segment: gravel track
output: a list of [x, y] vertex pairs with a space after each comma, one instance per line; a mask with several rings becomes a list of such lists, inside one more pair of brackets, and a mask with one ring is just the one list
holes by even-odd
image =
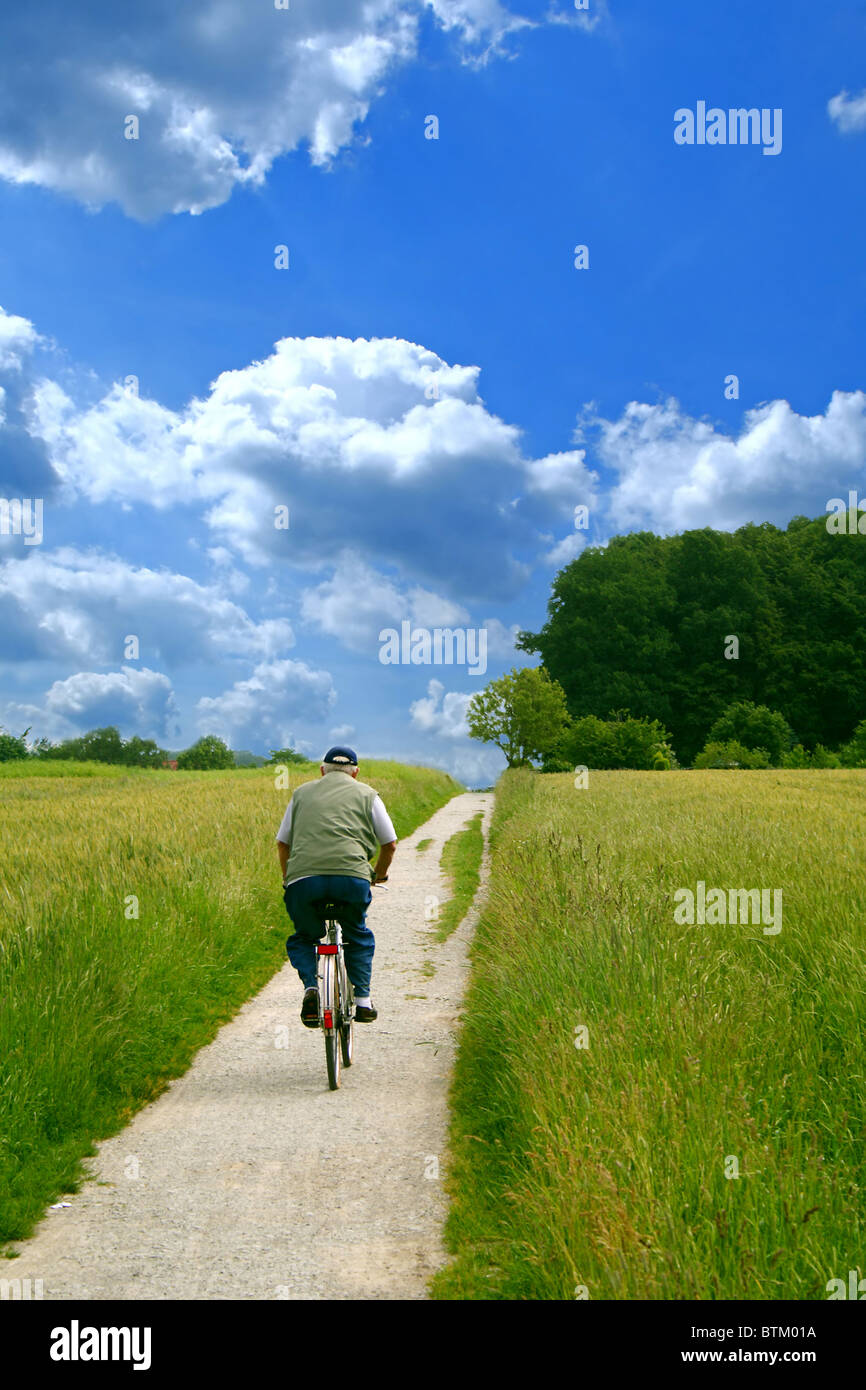
[[[356, 1060], [336, 1093], [328, 1091], [322, 1036], [299, 1023], [302, 985], [288, 963], [196, 1056], [190, 1069], [86, 1163], [92, 1177], [64, 1209], [48, 1211], [31, 1239], [13, 1244], [21, 1256], [7, 1266], [8, 1277], [42, 1279], [44, 1299], [426, 1299], [428, 1278], [448, 1259], [440, 1238], [447, 1203], [442, 1191], [448, 1118], [447, 1098], [476, 906], [445, 944], [434, 941], [435, 924], [424, 920], [429, 897], [447, 897], [438, 866], [442, 844], [481, 809], [486, 840], [493, 800], [491, 792], [458, 795], [397, 847], [388, 890], [377, 889], [367, 918], [377, 942], [371, 993], [380, 1017], [355, 1029]], [[275, 913], [285, 915], [277, 881], [275, 855]], [[414, 846], [428, 836], [434, 843], [420, 853]], [[485, 848], [481, 891], [488, 872]]]

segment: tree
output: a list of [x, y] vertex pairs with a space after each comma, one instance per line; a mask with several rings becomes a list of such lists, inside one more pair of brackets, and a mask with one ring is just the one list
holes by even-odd
[[473, 696], [467, 709], [467, 721], [471, 737], [495, 744], [505, 754], [509, 768], [528, 765], [556, 747], [566, 728], [568, 719], [564, 692], [542, 667], [513, 669]]
[[86, 761], [93, 760], [113, 764], [120, 764], [124, 762], [124, 745], [119, 730], [115, 725], [89, 731], [80, 740], [81, 751], [77, 756]]
[[123, 761], [130, 766], [150, 768], [158, 768], [162, 766], [167, 757], [166, 751], [158, 746], [155, 741], [142, 739], [137, 736], [133, 736], [123, 745]]
[[42, 739], [37, 747], [36, 756], [42, 759], [61, 760], [82, 759], [81, 739], [72, 739], [63, 741], [57, 744], [51, 744], [48, 740]]
[[117, 726], [109, 726], [89, 731], [80, 737], [65, 740], [53, 747], [43, 740], [38, 750], [38, 756], [55, 759], [85, 761], [97, 761], [115, 764], [124, 763], [124, 745]]
[[290, 748], [276, 750], [270, 749], [268, 762], [275, 765], [284, 764], [306, 764], [310, 762], [309, 758]]
[[34, 754], [39, 758], [84, 761], [96, 761], [104, 763], [155, 768], [161, 766], [167, 754], [152, 740], [145, 740], [136, 735], [124, 741], [115, 725], [89, 731], [80, 737], [65, 740], [54, 746], [44, 737], [35, 745]]
[[645, 532], [613, 537], [606, 547], [590, 546], [555, 576], [543, 629], [519, 634], [518, 649], [537, 654], [545, 669], [564, 688], [571, 718], [593, 715], [602, 720], [611, 708], [628, 707], [634, 716], [660, 720], [669, 729], [681, 759], [690, 763], [709, 737], [708, 730], [732, 702], [749, 701], [781, 712], [807, 750], [839, 747], [866, 712], [866, 536], [839, 537], [827, 533], [825, 517], [811, 520], [795, 517], [784, 532], [770, 523], [750, 524], [730, 533], [705, 528], [663, 538]]
[[668, 723], [670, 708], [670, 675], [681, 663], [674, 636], [677, 596], [666, 565], [665, 541], [650, 532], [614, 537], [606, 547], [589, 547], [556, 576], [548, 608], [550, 616], [540, 634], [519, 633], [517, 648], [540, 653], [543, 666], [565, 690], [569, 712], [574, 718], [590, 713], [603, 720], [611, 708], [628, 707], [638, 716], [657, 717]]
[[233, 754], [224, 741], [213, 735], [206, 735], [188, 749], [178, 755], [177, 762], [178, 770], [209, 770], [234, 768]]
[[609, 723], [592, 715], [586, 715], [567, 723], [556, 746], [545, 757], [541, 767], [543, 772], [567, 772], [579, 765], [598, 770], [607, 769], [615, 766], [612, 729]]
[[749, 750], [764, 749], [772, 766], [781, 766], [783, 754], [790, 750], [794, 742], [793, 734], [783, 714], [766, 706], [755, 704], [749, 701], [740, 701], [730, 704], [712, 726], [708, 735], [708, 743], [726, 743], [734, 741]]
[[29, 756], [25, 740], [29, 729], [19, 736], [15, 736], [10, 733], [4, 731], [0, 727], [0, 762], [11, 761], [25, 759]]

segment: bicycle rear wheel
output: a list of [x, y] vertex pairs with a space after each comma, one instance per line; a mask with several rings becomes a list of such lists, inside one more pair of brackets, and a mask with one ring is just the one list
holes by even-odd
[[341, 1049], [337, 1029], [330, 1031], [326, 1031], [325, 1038], [326, 1054], [329, 1088], [334, 1091], [340, 1087], [341, 1058]]
[[333, 1091], [340, 1087], [341, 1053], [339, 1038], [339, 1002], [338, 997], [336, 960], [333, 955], [321, 956], [322, 966], [322, 991], [321, 995], [322, 1023], [325, 1039], [326, 1059], [329, 1087]]

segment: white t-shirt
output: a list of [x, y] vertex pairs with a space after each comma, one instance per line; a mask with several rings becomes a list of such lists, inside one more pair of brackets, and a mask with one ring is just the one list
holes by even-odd
[[[393, 824], [380, 797], [377, 794], [372, 806], [372, 816], [373, 828], [381, 846], [396, 841], [397, 837]], [[290, 844], [293, 809], [293, 797], [289, 803], [275, 839], [285, 844]], [[296, 882], [301, 880], [295, 879], [290, 882]], [[306, 878], [312, 875], [301, 876]]]

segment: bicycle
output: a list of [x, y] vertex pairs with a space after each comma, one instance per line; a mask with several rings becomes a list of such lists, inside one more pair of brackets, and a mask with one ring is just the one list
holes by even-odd
[[329, 1089], [336, 1090], [340, 1087], [341, 1063], [347, 1068], [352, 1065], [354, 1048], [354, 991], [346, 971], [341, 928], [336, 914], [342, 904], [337, 900], [326, 900], [321, 905], [326, 926], [325, 940], [317, 945], [317, 981], [319, 993], [319, 1023], [324, 1033]]

